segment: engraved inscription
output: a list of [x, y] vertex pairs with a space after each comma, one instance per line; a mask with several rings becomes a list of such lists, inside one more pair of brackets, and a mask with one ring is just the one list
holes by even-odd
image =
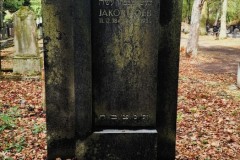
[[102, 114], [98, 116], [98, 119], [101, 120], [126, 120], [124, 121], [131, 120], [139, 120], [148, 121], [150, 118], [148, 114], [144, 114], [136, 115], [138, 114], [130, 115], [124, 114], [118, 115], [114, 114], [108, 115]]
[[[140, 2], [136, 2], [132, 0], [99, 0], [99, 4], [98, 2], [99, 8], [98, 15], [100, 24], [116, 24], [120, 23], [119, 20], [120, 17], [128, 17], [124, 20], [130, 21], [132, 23], [137, 22], [149, 24], [151, 23], [152, 9], [149, 7], [153, 5], [153, 0], [143, 0]], [[135, 5], [140, 7], [132, 7], [135, 6]]]
[[117, 120], [118, 118], [118, 116], [116, 115], [110, 115], [110, 119], [113, 120]]
[[[115, 7], [122, 6], [127, 6], [134, 5], [136, 2], [133, 0], [99, 0], [99, 5], [102, 6], [100, 5], [105, 6], [117, 6]], [[152, 0], [144, 0], [141, 2], [141, 6], [148, 6], [152, 5]]]

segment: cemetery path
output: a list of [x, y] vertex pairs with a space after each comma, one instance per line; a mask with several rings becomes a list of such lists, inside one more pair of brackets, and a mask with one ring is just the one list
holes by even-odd
[[[237, 66], [239, 61], [240, 63], [240, 38], [231, 38], [220, 40], [215, 40], [215, 36], [200, 36], [199, 41], [199, 51], [197, 60], [190, 63], [195, 63], [196, 66], [204, 72], [209, 73], [236, 73], [237, 71]], [[184, 47], [186, 46], [187, 42], [188, 35], [183, 34], [182, 37], [181, 42], [181, 46]]]

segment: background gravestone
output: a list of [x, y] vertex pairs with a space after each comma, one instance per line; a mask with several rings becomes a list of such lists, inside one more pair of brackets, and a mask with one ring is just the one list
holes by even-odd
[[13, 62], [13, 71], [14, 73], [27, 74], [35, 74], [40, 73], [40, 60], [38, 47], [35, 17], [34, 12], [30, 10], [28, 6], [23, 6], [15, 13], [14, 18], [14, 42], [15, 50]]
[[178, 70], [181, 12], [181, 0], [141, 0], [135, 1], [111, 0], [77, 1], [73, 2], [66, 0], [47, 0], [43, 5], [43, 15], [46, 80], [46, 92], [48, 143], [48, 159], [53, 159], [57, 157], [66, 158], [76, 157], [81, 160], [89, 160], [94, 159], [111, 160], [115, 159], [124, 160], [132, 159], [145, 160], [163, 159], [170, 160], [175, 158], [176, 113], [177, 99]]

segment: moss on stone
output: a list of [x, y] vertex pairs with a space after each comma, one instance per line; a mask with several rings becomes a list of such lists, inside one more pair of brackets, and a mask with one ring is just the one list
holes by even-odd
[[21, 7], [20, 8], [16, 13], [17, 16], [20, 17], [21, 21], [25, 20], [29, 15], [34, 15], [35, 18], [35, 15], [33, 11], [32, 12], [28, 6], [23, 6]]

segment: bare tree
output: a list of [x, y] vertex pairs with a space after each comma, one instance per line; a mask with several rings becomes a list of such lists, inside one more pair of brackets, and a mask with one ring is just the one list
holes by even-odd
[[201, 13], [205, 0], [194, 0], [193, 6], [192, 9], [191, 21], [190, 32], [187, 45], [186, 51], [186, 55], [190, 57], [196, 57], [197, 55], [198, 47], [199, 31], [200, 23]]
[[219, 37], [220, 39], [224, 39], [227, 38], [227, 32], [226, 23], [227, 9], [227, 5], [228, 1], [227, 0], [223, 0], [222, 7], [221, 23], [220, 33]]
[[217, 26], [220, 14], [221, 10], [222, 3], [220, 1], [219, 3], [219, 7], [217, 8], [217, 12], [215, 20], [214, 25]]

